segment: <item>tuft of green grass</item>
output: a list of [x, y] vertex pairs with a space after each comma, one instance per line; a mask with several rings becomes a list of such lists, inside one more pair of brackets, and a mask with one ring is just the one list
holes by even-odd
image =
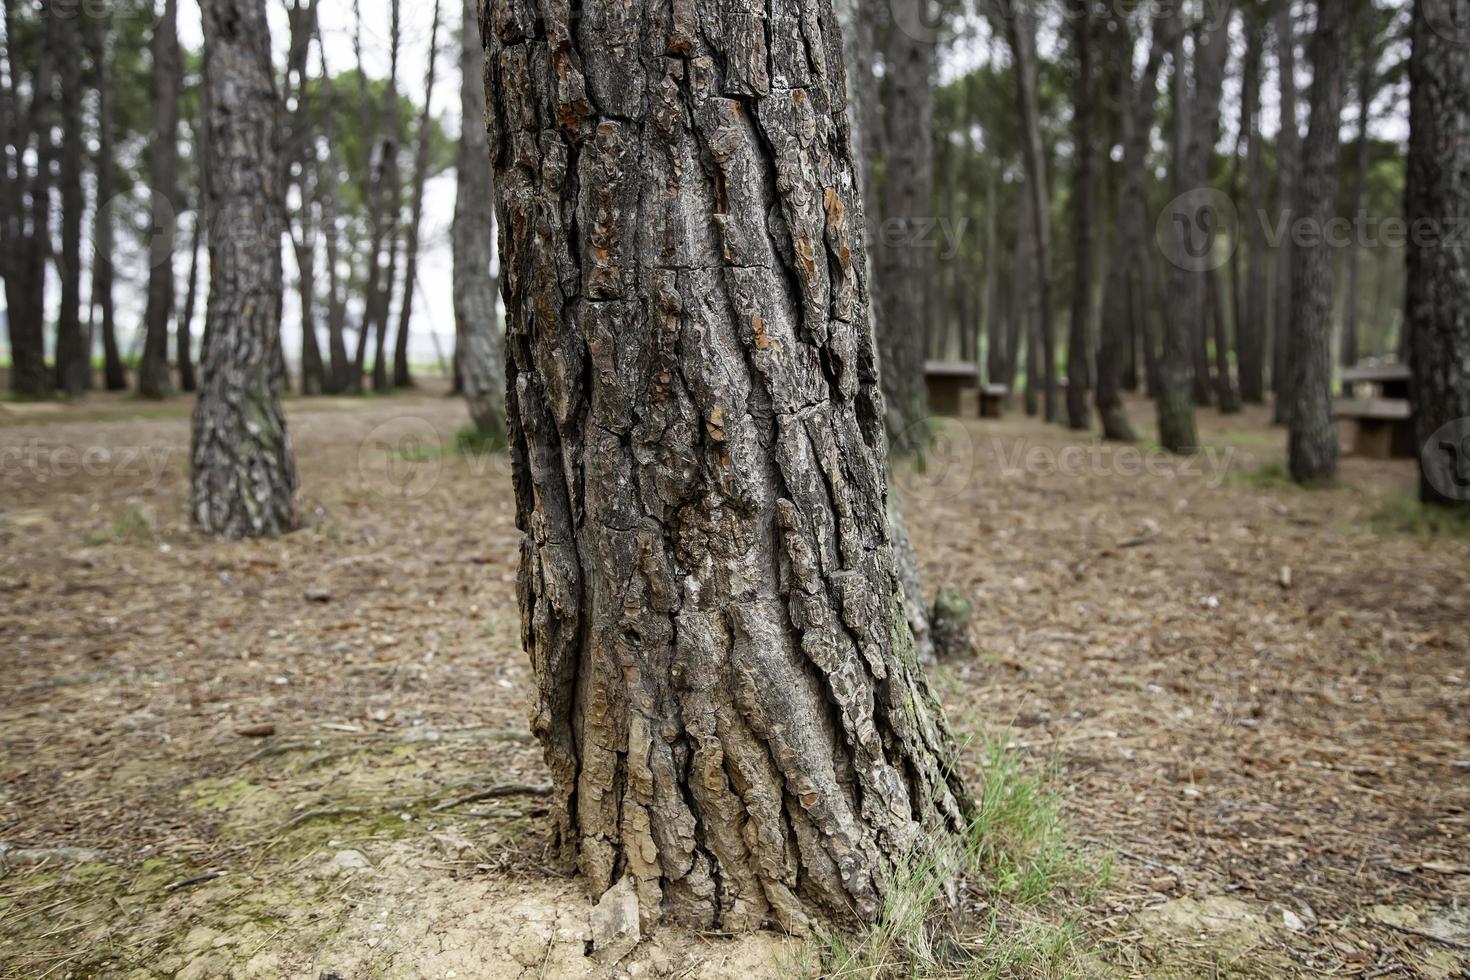
[[1228, 482], [1262, 489], [1289, 488], [1295, 485], [1285, 464], [1280, 462], [1268, 462], [1252, 470], [1236, 471], [1230, 473], [1227, 478]]
[[508, 443], [504, 432], [486, 432], [473, 425], [467, 425], [457, 431], [455, 437], [455, 449], [461, 456], [478, 455], [491, 455], [502, 451], [507, 448]]
[[[878, 980], [903, 977], [918, 980], [1085, 976], [1092, 972], [1082, 964], [1081, 931], [1075, 922], [1055, 913], [1063, 899], [1090, 900], [1112, 875], [1111, 858], [1096, 859], [1072, 845], [1048, 774], [1032, 772], [1003, 737], [987, 747], [982, 781], [973, 818], [962, 833], [919, 851], [901, 864], [890, 881], [880, 913], [868, 930], [857, 937], [834, 931], [819, 933], [796, 975], [800, 977]], [[949, 898], [952, 885], [984, 902], [966, 904], [987, 909], [984, 921], [966, 920]]]
[[135, 506], [114, 518], [112, 525], [112, 539], [123, 543], [144, 544], [152, 542], [154, 529], [152, 521], [148, 515]]
[[1377, 534], [1402, 534], [1451, 538], [1470, 538], [1470, 507], [1449, 507], [1425, 503], [1413, 495], [1400, 495], [1388, 499], [1368, 520], [1369, 527]]

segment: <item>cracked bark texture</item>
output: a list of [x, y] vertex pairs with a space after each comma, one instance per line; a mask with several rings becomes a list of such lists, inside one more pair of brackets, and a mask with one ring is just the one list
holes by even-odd
[[232, 538], [280, 533], [293, 528], [292, 501], [297, 481], [279, 395], [285, 382], [280, 333], [283, 282], [280, 245], [284, 174], [278, 163], [281, 154], [280, 107], [269, 60], [271, 51], [264, 0], [204, 0], [202, 7], [205, 44], [204, 65], [206, 136], [206, 211], [212, 231], [208, 239], [211, 274], [199, 397], [193, 414], [192, 487], [194, 521], [205, 530]]
[[[1421, 0], [1415, 7], [1412, 28], [1410, 123], [1405, 215], [1410, 227], [1434, 227], [1442, 237], [1421, 239], [1411, 235], [1407, 248], [1406, 326], [1410, 334], [1410, 362], [1413, 375], [1412, 391], [1418, 440], [1426, 453], [1420, 495], [1427, 502], [1464, 509], [1470, 506], [1463, 494], [1451, 497], [1452, 488], [1464, 489], [1470, 448], [1463, 427], [1450, 438], [1428, 442], [1444, 424], [1470, 417], [1470, 244], [1464, 237], [1470, 222], [1470, 78], [1465, 69], [1466, 26], [1470, 24], [1470, 3], [1465, 0]], [[1431, 465], [1438, 469], [1438, 487], [1428, 479]]]
[[887, 519], [884, 421], [868, 302], [857, 180], [847, 129], [841, 45], [829, 0], [750, 2], [566, 3], [492, 0], [481, 8], [507, 319], [508, 410], [522, 550], [519, 587], [524, 638], [540, 688], [532, 723], [556, 782], [552, 817], [559, 859], [584, 873], [595, 895], [631, 876], [644, 918], [736, 931], [769, 925], [800, 932], [813, 920], [875, 917], [895, 866], [964, 822], [970, 806], [946, 723], [916, 661]]

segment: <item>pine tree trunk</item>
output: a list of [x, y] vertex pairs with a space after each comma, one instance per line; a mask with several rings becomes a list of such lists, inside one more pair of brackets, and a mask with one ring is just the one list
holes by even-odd
[[[400, 245], [398, 234], [401, 222], [403, 188], [399, 164], [399, 154], [403, 141], [398, 84], [401, 37], [401, 0], [390, 0], [391, 25], [390, 72], [386, 99], [387, 129], [382, 166], [383, 181], [387, 191], [385, 215], [385, 229], [387, 237], [387, 264], [379, 289], [375, 314], [374, 355], [372, 384], [374, 392], [385, 393], [392, 388], [392, 380], [389, 373], [386, 344], [394, 290], [396, 285]], [[404, 287], [405, 295], [413, 288], [409, 281]]]
[[663, 918], [706, 929], [805, 928], [813, 919], [873, 919], [899, 863], [962, 825], [969, 808], [943, 716], [915, 661], [886, 515], [884, 420], [867, 296], [856, 174], [846, 131], [840, 43], [829, 0], [774, 14], [771, 24], [707, 0], [652, 7], [607, 4], [574, 24], [567, 9], [499, 0], [484, 5], [493, 157], [502, 224], [512, 453], [522, 545], [520, 612], [540, 691], [533, 721], [554, 778], [554, 839], [563, 864], [580, 868], [597, 894], [624, 878], [635, 888], [646, 923]]
[[177, 32], [178, 0], [164, 0], [164, 11], [154, 30], [152, 45], [154, 94], [154, 131], [149, 149], [150, 169], [150, 206], [154, 227], [150, 242], [150, 270], [143, 327], [144, 343], [138, 378], [139, 394], [145, 398], [162, 399], [173, 389], [168, 366], [168, 329], [175, 310], [173, 255], [173, 219], [177, 209], [179, 97], [182, 86], [182, 67]]
[[196, 308], [199, 273], [199, 257], [203, 227], [204, 205], [203, 194], [201, 189], [198, 211], [195, 216], [190, 243], [190, 260], [185, 299], [181, 315], [176, 326], [176, 355], [181, 391], [193, 393], [198, 389], [193, 360], [191, 329]]
[[113, 254], [115, 229], [112, 202], [115, 195], [114, 118], [112, 85], [111, 12], [104, 10], [84, 19], [84, 37], [92, 67], [97, 97], [97, 148], [94, 160], [96, 179], [96, 206], [93, 213], [91, 284], [90, 306], [97, 312], [104, 357], [103, 384], [107, 391], [127, 390], [127, 378], [121, 359], [116, 336]]
[[1263, 141], [1261, 129], [1261, 91], [1265, 26], [1253, 8], [1247, 8], [1245, 18], [1247, 49], [1243, 65], [1242, 116], [1246, 142], [1244, 294], [1237, 330], [1239, 391], [1243, 402], [1264, 405], [1266, 368], [1265, 361], [1269, 313], [1268, 296], [1271, 255], [1268, 250], [1265, 229], [1266, 204]]
[[1291, 0], [1272, 0], [1273, 22], [1277, 39], [1279, 94], [1279, 130], [1276, 143], [1277, 182], [1276, 205], [1279, 228], [1283, 235], [1275, 247], [1275, 304], [1272, 334], [1272, 388], [1274, 397], [1273, 420], [1274, 424], [1287, 424], [1290, 401], [1287, 396], [1291, 367], [1294, 246], [1292, 231], [1300, 153], [1300, 134], [1297, 123], [1296, 44]]
[[296, 476], [280, 396], [285, 383], [280, 334], [283, 287], [280, 239], [284, 200], [279, 101], [270, 64], [271, 47], [264, 0], [203, 0], [204, 64], [204, 109], [206, 125], [206, 210], [211, 228], [232, 229], [234, 233], [209, 236], [211, 274], [199, 397], [192, 418], [192, 502], [194, 521], [204, 530], [232, 538], [278, 534], [292, 529]]
[[1089, 405], [1090, 346], [1089, 337], [1093, 305], [1092, 208], [1092, 25], [1087, 0], [1069, 0], [1068, 9], [1072, 19], [1078, 68], [1074, 91], [1074, 166], [1071, 209], [1073, 227], [1074, 280], [1067, 363], [1067, 415], [1069, 428], [1086, 431], [1091, 425]]
[[[1362, 212], [1368, 172], [1370, 139], [1368, 127], [1374, 93], [1376, 52], [1370, 30], [1365, 28], [1362, 33], [1363, 44], [1358, 81], [1359, 115], [1352, 206], [1349, 215], [1355, 217]], [[1344, 315], [1340, 348], [1340, 363], [1345, 368], [1354, 366], [1358, 360], [1358, 308], [1361, 250], [1359, 235], [1353, 235], [1348, 246], [1349, 250]], [[1372, 5], [1368, 4], [1368, 13], [1372, 14]], [[1370, 23], [1370, 18], [1364, 17], [1364, 24]]]
[[301, 393], [306, 396], [321, 394], [327, 386], [326, 372], [316, 331], [316, 228], [313, 221], [317, 175], [315, 121], [312, 117], [312, 102], [307, 70], [312, 39], [317, 32], [317, 0], [294, 0], [287, 10], [290, 34], [287, 59], [286, 86], [288, 105], [294, 97], [286, 148], [288, 179], [297, 191], [298, 206], [295, 210], [300, 230], [292, 229], [289, 214], [287, 220], [297, 272], [301, 343], [300, 376]]
[[[1162, 357], [1159, 364], [1159, 388], [1155, 397], [1161, 447], [1173, 453], [1193, 453], [1198, 447], [1193, 392], [1201, 308], [1200, 281], [1198, 275], [1178, 258], [1190, 252], [1184, 241], [1193, 226], [1193, 213], [1173, 216], [1172, 231], [1176, 236], [1174, 258], [1167, 272], [1168, 296], [1165, 313]], [[1192, 164], [1190, 138], [1197, 125], [1186, 77], [1184, 31], [1179, 27], [1173, 40], [1171, 98], [1174, 129], [1172, 136], [1172, 192], [1178, 200], [1201, 186]]]
[[472, 422], [480, 436], [493, 447], [506, 444], [506, 400], [504, 355], [497, 313], [497, 283], [492, 271], [495, 236], [494, 188], [485, 125], [484, 53], [481, 45], [475, 0], [462, 0], [461, 82], [462, 133], [458, 156], [456, 201], [453, 225], [454, 303], [458, 337], [456, 371]]
[[[1291, 367], [1288, 460], [1293, 479], [1299, 483], [1318, 483], [1336, 478], [1339, 445], [1331, 409], [1331, 329], [1334, 273], [1332, 251], [1323, 233], [1314, 244], [1301, 243], [1294, 252], [1290, 330]], [[1311, 122], [1303, 149], [1295, 212], [1315, 229], [1324, 229], [1335, 212], [1339, 179], [1340, 130], [1348, 39], [1349, 8], [1346, 0], [1318, 0], [1318, 23], [1309, 46], [1314, 78], [1310, 90]]]
[[[1025, 192], [1029, 196], [1033, 226], [1030, 240], [1034, 254], [1032, 266], [1038, 311], [1036, 329], [1040, 339], [1039, 377], [1044, 389], [1044, 417], [1047, 422], [1058, 421], [1059, 413], [1050, 253], [1050, 224], [1049, 189], [1046, 176], [1045, 149], [1041, 129], [1038, 88], [1039, 76], [1035, 46], [1036, 26], [1033, 8], [1022, 0], [1001, 0], [1006, 35], [1015, 63], [1017, 110], [1022, 122], [1023, 136], [1022, 143], [1025, 168]], [[1028, 352], [1028, 364], [1035, 358]]]
[[918, 230], [933, 211], [932, 96], [935, 45], [915, 27], [930, 22], [930, 0], [893, 0], [895, 24], [889, 32], [886, 81], [887, 85], [882, 230], [876, 247], [877, 323], [882, 383], [887, 415], [887, 429], [893, 454], [901, 456], [923, 451], [928, 445], [928, 407], [924, 373], [927, 339], [933, 333], [932, 275], [929, 250], [918, 239]]
[[313, 28], [322, 62], [320, 89], [324, 115], [325, 168], [313, 163], [316, 170], [314, 182], [315, 195], [321, 206], [321, 227], [325, 230], [324, 241], [327, 269], [327, 322], [329, 369], [325, 391], [337, 395], [348, 390], [352, 385], [353, 365], [348, 355], [345, 337], [346, 299], [339, 272], [341, 231], [338, 227], [338, 200], [340, 173], [336, 153], [336, 123], [340, 111], [333, 91], [331, 71], [326, 63], [324, 46], [321, 41], [319, 20], [314, 19]]
[[1408, 238], [1405, 322], [1409, 332], [1415, 426], [1423, 452], [1420, 493], [1424, 501], [1462, 509], [1470, 507], [1470, 400], [1470, 253], [1463, 236], [1470, 223], [1470, 73], [1465, 72], [1466, 29], [1470, 22], [1470, 3], [1465, 0], [1421, 0], [1414, 6], [1410, 60], [1410, 130], [1405, 201], [1407, 226], [1437, 228], [1438, 239]]
[[[21, 106], [26, 65], [19, 51], [13, 4], [5, 3], [7, 71], [3, 89], [5, 100], [3, 118], [14, 174], [5, 173], [6, 198], [0, 216], [4, 229], [3, 242], [7, 324], [11, 353], [10, 387], [17, 396], [39, 398], [49, 395], [53, 379], [46, 366], [44, 293], [46, 264], [50, 256], [50, 177], [53, 95], [55, 84], [54, 43], [43, 43], [29, 78], [30, 106]], [[25, 161], [32, 150], [37, 160], [33, 172]], [[49, 3], [41, 14], [51, 20]]]
[[82, 181], [84, 132], [85, 128], [82, 73], [83, 57], [80, 26], [57, 11], [47, 15], [48, 31], [56, 31], [60, 72], [60, 118], [62, 141], [59, 159], [59, 184], [61, 203], [61, 252], [57, 266], [61, 289], [57, 328], [56, 364], [57, 386], [68, 397], [78, 397], [89, 387], [90, 357], [81, 320], [81, 244], [83, 215], [86, 205]]
[[419, 254], [424, 192], [428, 169], [433, 117], [430, 110], [436, 78], [440, 16], [440, 0], [434, 0], [424, 99], [418, 126], [410, 203], [411, 213], [408, 235], [404, 289], [395, 341], [394, 387], [405, 388], [413, 386], [409, 361], [409, 342]]

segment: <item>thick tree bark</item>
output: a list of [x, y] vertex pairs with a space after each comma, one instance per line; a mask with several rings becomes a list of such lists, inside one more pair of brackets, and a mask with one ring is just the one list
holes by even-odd
[[1272, 17], [1276, 35], [1279, 85], [1279, 125], [1276, 150], [1277, 176], [1276, 209], [1281, 240], [1275, 246], [1275, 304], [1272, 332], [1272, 389], [1274, 397], [1273, 420], [1274, 424], [1286, 424], [1289, 411], [1288, 385], [1292, 370], [1291, 327], [1293, 296], [1294, 245], [1292, 232], [1298, 169], [1300, 165], [1300, 134], [1297, 123], [1296, 44], [1292, 10], [1293, 0], [1272, 0]]
[[1089, 341], [1093, 307], [1092, 204], [1092, 87], [1093, 83], [1092, 24], [1087, 0], [1069, 0], [1068, 9], [1072, 17], [1078, 65], [1074, 91], [1074, 130], [1075, 158], [1071, 208], [1073, 228], [1074, 279], [1067, 363], [1067, 414], [1069, 427], [1074, 430], [1088, 430], [1091, 425], [1089, 406], [1091, 345]]
[[199, 397], [192, 419], [192, 504], [194, 520], [204, 530], [231, 538], [276, 534], [292, 529], [296, 476], [280, 398], [285, 381], [280, 339], [282, 307], [281, 217], [284, 213], [280, 105], [270, 62], [271, 47], [264, 0], [203, 0], [206, 178], [206, 210], [211, 228], [230, 230], [208, 237], [211, 275]]
[[409, 359], [409, 340], [418, 263], [425, 183], [427, 179], [432, 122], [431, 105], [436, 78], [440, 8], [439, 0], [434, 0], [428, 62], [425, 79], [424, 103], [418, 123], [410, 206], [411, 212], [406, 253], [405, 281], [395, 342], [394, 372], [393, 381], [395, 387], [412, 387], [412, 380]]
[[[1050, 251], [1050, 214], [1044, 143], [1041, 131], [1038, 89], [1039, 77], [1035, 47], [1036, 25], [1032, 6], [1022, 0], [998, 0], [1007, 38], [1014, 60], [1017, 89], [1017, 110], [1022, 122], [1025, 187], [1033, 218], [1033, 229], [1029, 239], [1034, 253], [1032, 272], [1038, 310], [1036, 330], [1040, 338], [1040, 378], [1044, 386], [1044, 419], [1050, 423], [1059, 417]], [[1028, 353], [1028, 363], [1034, 354]]]
[[533, 724], [554, 777], [554, 838], [563, 862], [578, 865], [597, 894], [626, 877], [636, 889], [644, 916], [733, 931], [771, 923], [796, 932], [814, 919], [875, 917], [898, 863], [963, 823], [969, 808], [942, 713], [916, 663], [886, 517], [884, 425], [861, 239], [852, 221], [862, 212], [844, 114], [840, 42], [829, 0], [777, 11], [769, 24], [710, 0], [641, 7], [599, 2], [574, 25], [567, 9], [496, 0], [484, 5], [493, 150], [503, 241], [512, 455], [523, 547], [520, 586], [523, 633], [540, 688]]
[[1261, 127], [1261, 99], [1262, 65], [1266, 26], [1254, 7], [1247, 7], [1245, 13], [1247, 47], [1242, 70], [1242, 122], [1246, 141], [1244, 293], [1237, 318], [1237, 365], [1241, 400], [1251, 404], [1265, 404], [1265, 362], [1269, 313], [1268, 297], [1271, 255], [1268, 251], [1265, 225], [1266, 205], [1263, 141]]
[[82, 181], [84, 132], [86, 125], [83, 102], [83, 55], [81, 28], [74, 18], [54, 13], [47, 17], [48, 33], [55, 32], [60, 72], [60, 119], [62, 139], [58, 173], [61, 204], [61, 251], [57, 267], [61, 287], [57, 329], [56, 364], [57, 387], [68, 397], [79, 397], [90, 385], [90, 354], [82, 326], [81, 245], [83, 215], [86, 205]]
[[1339, 180], [1340, 129], [1348, 42], [1349, 11], [1347, 0], [1318, 0], [1318, 23], [1309, 46], [1314, 78], [1310, 90], [1311, 118], [1307, 137], [1302, 149], [1302, 167], [1294, 212], [1318, 231], [1316, 242], [1299, 244], [1294, 253], [1290, 331], [1291, 368], [1288, 458], [1292, 478], [1299, 483], [1317, 483], [1335, 478], [1339, 446], [1331, 409], [1331, 329], [1334, 275], [1333, 256], [1324, 231], [1335, 210]]
[[886, 62], [887, 82], [882, 230], [877, 248], [876, 272], [881, 373], [890, 446], [896, 456], [922, 452], [928, 445], [928, 408], [924, 374], [926, 340], [934, 326], [927, 290], [932, 286], [929, 251], [917, 235], [922, 222], [933, 217], [932, 96], [935, 45], [916, 26], [932, 22], [929, 0], [893, 0], [894, 25], [890, 28]]
[[1404, 216], [1409, 226], [1434, 228], [1434, 237], [1408, 240], [1405, 326], [1409, 330], [1415, 424], [1423, 456], [1420, 494], [1424, 501], [1463, 509], [1470, 505], [1470, 420], [1470, 252], [1463, 235], [1470, 222], [1470, 75], [1465, 68], [1465, 31], [1470, 22], [1470, 0], [1418, 0], [1414, 7], [1410, 61], [1410, 130]]
[[505, 369], [496, 299], [497, 283], [492, 271], [495, 236], [494, 191], [485, 124], [484, 54], [481, 44], [475, 0], [462, 0], [463, 25], [460, 52], [462, 132], [458, 156], [457, 191], [453, 226], [453, 288], [458, 341], [456, 371], [472, 422], [480, 436], [493, 447], [506, 444]]
[[109, 42], [111, 19], [110, 12], [103, 12], [96, 16], [86, 18], [87, 38], [96, 75], [98, 144], [95, 161], [97, 180], [97, 207], [94, 213], [92, 284], [92, 303], [98, 309], [104, 360], [104, 387], [109, 391], [127, 390], [127, 379], [120, 355], [116, 334], [113, 254], [115, 227], [111, 203], [115, 195], [114, 120], [112, 88], [112, 54]]
[[168, 329], [175, 310], [173, 255], [173, 218], [177, 210], [179, 97], [182, 86], [182, 64], [177, 34], [178, 0], [164, 0], [164, 11], [154, 30], [152, 45], [155, 118], [153, 136], [149, 150], [150, 172], [150, 207], [155, 225], [150, 243], [150, 270], [143, 327], [144, 342], [138, 377], [139, 395], [157, 400], [167, 396], [172, 388], [168, 362]]

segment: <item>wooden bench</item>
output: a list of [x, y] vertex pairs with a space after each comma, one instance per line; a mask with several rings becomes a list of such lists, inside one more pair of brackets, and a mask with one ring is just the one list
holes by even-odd
[[[930, 411], [936, 415], [957, 416], [976, 413], [975, 399], [980, 386], [978, 367], [970, 362], [926, 361], [924, 371]], [[970, 413], [966, 413], [967, 401], [972, 407]]]
[[1002, 419], [1010, 397], [1010, 388], [1002, 384], [991, 383], [984, 386], [980, 389], [979, 412], [980, 418], [993, 419]]
[[1333, 411], [1334, 417], [1352, 426], [1352, 450], [1355, 455], [1378, 459], [1401, 458], [1415, 458], [1418, 454], [1410, 402], [1406, 398], [1341, 398], [1334, 402]]

